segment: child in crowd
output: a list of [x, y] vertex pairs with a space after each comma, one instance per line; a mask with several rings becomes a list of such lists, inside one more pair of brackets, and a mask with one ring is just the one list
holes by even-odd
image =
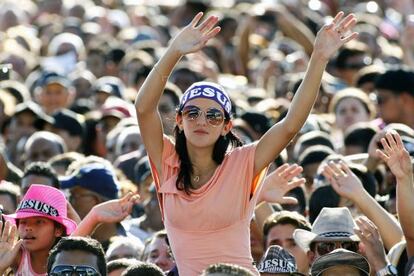
[[[63, 193], [59, 190], [53, 187], [42, 185], [32, 184], [19, 205], [15, 214], [7, 215], [2, 216], [6, 221], [3, 229], [3, 223], [0, 223], [1, 234], [0, 247], [0, 276], [10, 267], [13, 269], [14, 275], [46, 275], [46, 265], [50, 249], [58, 242], [61, 237], [68, 236], [76, 229], [77, 225], [75, 222], [67, 217], [67, 202]], [[17, 242], [15, 239], [17, 233], [20, 238]]]

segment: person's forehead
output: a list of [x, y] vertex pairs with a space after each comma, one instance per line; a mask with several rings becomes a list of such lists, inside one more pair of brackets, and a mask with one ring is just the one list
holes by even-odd
[[70, 188], [70, 193], [73, 194], [77, 195], [86, 193], [90, 193], [94, 192], [90, 190], [82, 187], [80, 186], [75, 186], [72, 188]]
[[293, 225], [289, 224], [276, 224], [270, 229], [269, 234], [275, 237], [286, 238], [291, 238], [293, 237], [293, 233], [296, 228]]
[[344, 98], [338, 102], [337, 107], [337, 108], [349, 105], [358, 104], [363, 105], [363, 103], [359, 98], [353, 97], [346, 97]]
[[67, 88], [61, 84], [56, 82], [57, 83], [53, 82], [55, 83], [50, 83], [45, 86], [46, 91], [47, 90], [51, 90], [56, 91], [56, 90], [63, 91], [67, 91]]
[[46, 138], [47, 137], [39, 137], [36, 139], [34, 139], [31, 145], [31, 148], [44, 147], [56, 147], [57, 142]]
[[41, 184], [51, 186], [53, 185], [53, 182], [51, 178], [46, 176], [41, 175], [29, 174], [22, 178], [21, 182], [21, 186], [24, 187], [25, 187], [32, 184]]
[[168, 246], [165, 240], [165, 238], [160, 237], [152, 240], [148, 247], [149, 249], [149, 251], [155, 250], [166, 249], [168, 248]]
[[213, 100], [204, 98], [194, 98], [196, 99], [192, 99], [187, 102], [184, 107], [186, 106], [190, 106], [191, 105], [196, 106], [202, 109], [213, 108], [211, 107], [216, 108], [222, 110], [222, 108], [220, 105], [220, 104]]
[[53, 266], [66, 264], [64, 265], [88, 265], [93, 267], [97, 269], [98, 271], [98, 266], [97, 262], [98, 262], [97, 256], [89, 252], [84, 251], [80, 250], [69, 250], [67, 251], [62, 251], [57, 254]]

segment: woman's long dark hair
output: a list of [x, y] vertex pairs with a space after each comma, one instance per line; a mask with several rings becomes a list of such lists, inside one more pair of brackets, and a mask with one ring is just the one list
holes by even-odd
[[[176, 182], [176, 186], [178, 190], [184, 190], [189, 196], [191, 193], [191, 189], [195, 187], [193, 187], [191, 181], [191, 175], [193, 172], [193, 167], [190, 160], [188, 153], [185, 134], [184, 135], [184, 131], [180, 130], [176, 124], [174, 129], [175, 143], [175, 150], [179, 156], [180, 162], [180, 168], [178, 176]], [[234, 148], [242, 146], [241, 140], [230, 130], [225, 136], [220, 136], [216, 142], [214, 146], [212, 157], [215, 162], [219, 165], [224, 160], [225, 154], [230, 144]], [[226, 118], [225, 123], [229, 122], [230, 118]]]

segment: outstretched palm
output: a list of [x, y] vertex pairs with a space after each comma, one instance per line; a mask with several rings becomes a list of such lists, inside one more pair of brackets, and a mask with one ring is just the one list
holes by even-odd
[[396, 131], [392, 131], [386, 133], [385, 138], [381, 138], [381, 142], [384, 148], [383, 150], [376, 150], [379, 156], [388, 166], [393, 174], [398, 178], [411, 177], [413, 172], [412, 168], [410, 156], [407, 150], [405, 149], [400, 136]]
[[199, 25], [198, 24], [204, 13], [200, 12], [193, 19], [191, 23], [182, 29], [179, 33], [174, 39], [171, 44], [171, 48], [177, 51], [182, 55], [198, 51], [206, 44], [208, 40], [216, 35], [220, 31], [220, 27], [215, 26], [219, 19], [215, 16], [211, 16], [207, 18], [204, 22]]
[[1, 236], [0, 245], [0, 273], [3, 273], [6, 269], [12, 265], [19, 251], [22, 241], [20, 240], [16, 242], [15, 237], [16, 237], [17, 229], [15, 225], [12, 225], [8, 220], [5, 224], [3, 231], [1, 231], [3, 224], [0, 220], [0, 238]]
[[133, 205], [138, 201], [140, 195], [134, 195], [131, 193], [129, 193], [120, 199], [107, 201], [98, 205], [93, 208], [94, 215], [97, 221], [101, 223], [112, 223], [121, 221], [131, 213]]
[[296, 204], [297, 200], [292, 197], [285, 197], [284, 195], [293, 189], [305, 183], [305, 178], [295, 179], [301, 172], [303, 168], [295, 164], [291, 165], [285, 164], [278, 168], [273, 172], [265, 178], [263, 188], [260, 195], [260, 200], [272, 203], [289, 204]]
[[314, 53], [317, 52], [318, 53], [327, 60], [343, 45], [347, 42], [355, 38], [358, 34], [350, 30], [355, 26], [356, 22], [355, 15], [351, 14], [343, 18], [344, 14], [343, 12], [339, 12], [330, 24], [326, 25], [318, 32], [314, 45]]

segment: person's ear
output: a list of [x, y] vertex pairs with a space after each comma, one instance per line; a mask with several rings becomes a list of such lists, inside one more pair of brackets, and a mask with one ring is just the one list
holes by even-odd
[[177, 113], [176, 116], [176, 123], [180, 131], [183, 131], [183, 119], [181, 114]]
[[313, 263], [315, 258], [316, 258], [316, 254], [310, 250], [306, 253], [307, 255], [309, 264], [312, 264]]
[[56, 227], [55, 228], [54, 235], [57, 239], [57, 237], [61, 237], [64, 236], [65, 230], [64, 226], [60, 225]]
[[225, 122], [223, 129], [221, 134], [224, 136], [228, 134], [231, 130], [233, 126], [232, 122], [230, 119], [227, 123]]

